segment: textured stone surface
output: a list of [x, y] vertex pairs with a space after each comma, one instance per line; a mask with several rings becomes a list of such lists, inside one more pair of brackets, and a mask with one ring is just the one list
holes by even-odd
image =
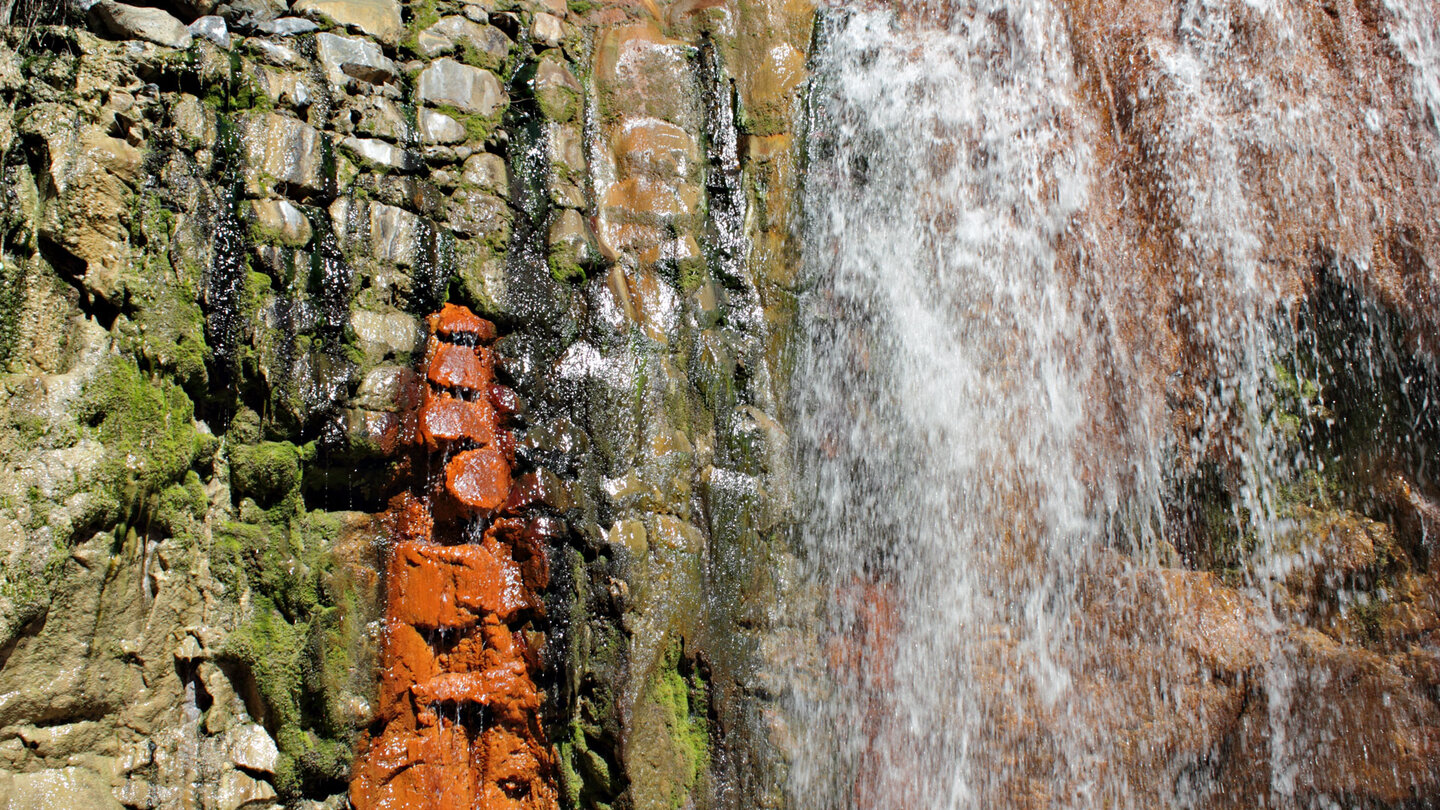
[[192, 40], [192, 33], [182, 22], [164, 10], [126, 5], [112, 0], [101, 0], [90, 7], [90, 12], [98, 17], [110, 32], [117, 36], [138, 39], [173, 48], [188, 48]]
[[291, 8], [294, 13], [356, 30], [389, 45], [396, 45], [405, 31], [401, 17], [401, 4], [396, 0], [297, 0]]
[[466, 140], [467, 134], [464, 126], [448, 115], [429, 109], [419, 109], [417, 113], [418, 131], [422, 144], [451, 144], [460, 143]]
[[325, 191], [330, 181], [324, 170], [325, 138], [319, 130], [295, 119], [273, 113], [249, 113], [240, 120], [241, 139], [247, 156], [247, 187], [255, 194], [279, 187], [292, 187], [301, 194], [317, 194]]
[[362, 38], [339, 36], [325, 32], [316, 34], [316, 50], [318, 58], [332, 84], [345, 86], [350, 78], [377, 84], [394, 81], [400, 72], [398, 66], [385, 56], [378, 45]]
[[417, 86], [417, 98], [424, 103], [454, 107], [462, 112], [485, 116], [493, 115], [500, 109], [505, 100], [503, 91], [496, 77], [489, 71], [465, 65], [445, 57], [433, 63], [421, 73]]
[[[419, 805], [443, 794], [445, 806], [556, 808], [555, 762], [543, 739], [539, 718], [542, 696], [535, 684], [540, 662], [521, 627], [542, 604], [531, 588], [545, 586], [533, 559], [545, 551], [524, 543], [524, 523], [504, 518], [491, 523], [478, 542], [453, 544], [467, 524], [453, 520], [454, 507], [489, 514], [504, 503], [510, 490], [511, 461], [501, 448], [511, 441], [489, 399], [497, 386], [489, 366], [476, 364], [496, 337], [496, 328], [467, 309], [448, 304], [429, 318], [428, 381], [420, 406], [413, 441], [432, 454], [455, 447], [476, 447], [450, 456], [441, 493], [425, 493], [438, 499], [450, 498], [452, 508], [430, 510], [418, 496], [407, 495], [393, 505], [396, 541], [389, 550], [387, 614], [378, 714], [384, 729], [364, 739], [349, 798], [359, 810]], [[466, 712], [464, 721], [445, 723], [436, 715], [450, 705]], [[470, 719], [476, 709], [484, 709], [484, 725]], [[416, 487], [424, 492], [431, 484], [421, 480]]]
[[291, 202], [283, 200], [258, 200], [251, 203], [248, 210], [248, 218], [260, 239], [273, 240], [284, 245], [299, 247], [308, 244], [313, 234], [311, 226], [304, 213]]

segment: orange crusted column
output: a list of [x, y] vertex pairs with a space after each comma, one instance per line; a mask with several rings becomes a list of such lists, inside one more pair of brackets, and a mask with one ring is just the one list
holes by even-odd
[[352, 779], [350, 800], [357, 810], [549, 810], [558, 806], [553, 760], [540, 724], [539, 651], [529, 646], [531, 623], [544, 615], [539, 593], [549, 578], [543, 542], [551, 518], [526, 519], [505, 506], [512, 500], [514, 441], [507, 424], [517, 408], [515, 392], [495, 382], [491, 345], [497, 336], [494, 325], [463, 307], [448, 305], [428, 319], [430, 338], [423, 364], [425, 390], [401, 440], [420, 479], [392, 501], [389, 513], [392, 540], [386, 567], [386, 619], [376, 723], [362, 740]]

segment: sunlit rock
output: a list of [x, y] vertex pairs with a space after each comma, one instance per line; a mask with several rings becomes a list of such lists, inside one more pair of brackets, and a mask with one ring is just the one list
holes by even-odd
[[444, 57], [426, 68], [420, 75], [416, 90], [418, 100], [428, 104], [454, 107], [462, 112], [483, 116], [493, 116], [505, 102], [505, 96], [499, 82], [491, 72], [466, 65]]
[[240, 119], [239, 126], [246, 162], [245, 168], [247, 188], [257, 195], [273, 190], [293, 190], [302, 194], [320, 194], [328, 187], [330, 180], [324, 173], [323, 159], [326, 147], [322, 133], [315, 128], [295, 119], [273, 113], [248, 113]]
[[325, 32], [316, 34], [316, 54], [331, 83], [341, 87], [348, 86], [350, 78], [376, 84], [394, 81], [400, 72], [397, 65], [385, 56], [379, 46], [373, 42], [362, 38], [339, 36]]
[[404, 32], [399, 0], [297, 0], [291, 9], [295, 14], [357, 30], [388, 45], [397, 44]]
[[90, 7], [90, 13], [100, 20], [109, 32], [117, 36], [143, 40], [167, 47], [187, 49], [192, 41], [192, 33], [182, 22], [164, 10], [131, 6], [108, 0], [100, 0]]

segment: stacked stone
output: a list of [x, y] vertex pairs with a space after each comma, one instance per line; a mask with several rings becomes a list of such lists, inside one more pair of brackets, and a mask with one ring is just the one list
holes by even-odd
[[387, 608], [378, 709], [380, 730], [362, 744], [350, 795], [355, 808], [555, 808], [554, 764], [540, 726], [540, 634], [526, 631], [528, 622], [544, 614], [539, 594], [549, 580], [543, 545], [553, 525], [549, 518], [521, 516], [529, 504], [524, 485], [512, 481], [514, 442], [507, 424], [514, 413], [514, 392], [495, 382], [491, 349], [496, 328], [463, 307], [448, 305], [429, 319], [430, 333], [419, 409], [407, 423], [404, 437], [422, 458], [439, 462], [434, 475], [419, 475], [416, 488], [397, 497], [391, 512], [394, 542], [387, 567]]

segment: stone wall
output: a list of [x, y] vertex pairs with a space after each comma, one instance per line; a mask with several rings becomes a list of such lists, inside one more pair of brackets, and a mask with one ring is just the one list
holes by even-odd
[[60, 8], [14, 3], [0, 58], [0, 151], [5, 171], [0, 342], [6, 392], [0, 410], [0, 807], [342, 807], [361, 731], [373, 727], [389, 532], [385, 504], [409, 470], [396, 460], [406, 385], [424, 350], [423, 316], [450, 300], [498, 323], [495, 374], [520, 394], [515, 469], [534, 507], [567, 527], [549, 539], [544, 714], [564, 806], [748, 806], [779, 803], [771, 734], [775, 677], [762, 666], [785, 525], [781, 399], [794, 291], [791, 219], [795, 106], [812, 13], [806, 4], [737, 6], [426, 0], [199, 0]]

